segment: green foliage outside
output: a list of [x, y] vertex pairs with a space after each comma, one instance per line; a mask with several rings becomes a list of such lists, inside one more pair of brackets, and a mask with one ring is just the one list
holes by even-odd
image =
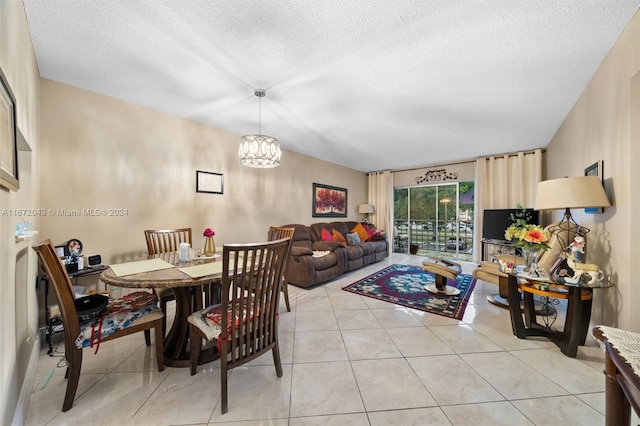
[[[440, 185], [436, 192], [436, 186], [429, 187], [397, 188], [394, 189], [394, 219], [396, 222], [409, 220], [423, 223], [421, 222], [436, 221], [436, 210], [441, 209], [437, 216], [442, 224], [456, 219], [455, 201], [456, 197], [455, 185]], [[469, 217], [473, 218], [474, 206], [474, 181], [468, 182], [459, 182], [459, 189], [461, 203], [459, 207], [461, 212], [469, 213]], [[447, 217], [445, 218], [445, 209], [440, 201], [446, 198], [452, 201], [446, 210]], [[410, 190], [411, 192], [411, 206], [408, 202]]]

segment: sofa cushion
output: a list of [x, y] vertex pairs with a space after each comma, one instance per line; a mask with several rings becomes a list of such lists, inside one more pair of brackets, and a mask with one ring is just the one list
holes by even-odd
[[332, 252], [328, 254], [321, 257], [313, 257], [313, 263], [316, 270], [322, 270], [327, 269], [333, 267], [337, 264], [338, 260], [336, 253]]
[[349, 261], [363, 257], [364, 253], [363, 252], [363, 248], [361, 244], [357, 244], [359, 245], [350, 245], [346, 246], [347, 258]]
[[324, 241], [334, 241], [334, 238], [331, 232], [330, 233], [327, 229], [323, 228], [321, 232], [321, 239]]
[[373, 247], [375, 252], [383, 252], [387, 250], [387, 243], [386, 239], [382, 239], [378, 240], [377, 239], [375, 240], [369, 241], [365, 244], [367, 245]]
[[343, 235], [346, 236], [347, 233], [351, 233], [351, 228], [350, 228], [348, 223], [346, 222], [331, 222], [330, 224], [332, 227]]
[[364, 255], [368, 255], [373, 254], [376, 250], [375, 244], [371, 242], [365, 242], [367, 243], [362, 243], [358, 245], [362, 248], [362, 250]]
[[322, 230], [326, 230], [332, 234], [333, 227], [331, 224], [324, 222], [318, 222], [310, 225], [310, 232], [312, 237], [311, 240], [314, 241], [322, 241]]
[[361, 242], [365, 242], [369, 240], [372, 236], [367, 232], [362, 224], [359, 223], [351, 230], [352, 234], [354, 232], [358, 234], [360, 238]]

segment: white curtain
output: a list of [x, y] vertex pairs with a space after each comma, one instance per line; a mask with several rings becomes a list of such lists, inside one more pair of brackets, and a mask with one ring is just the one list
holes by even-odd
[[538, 183], [542, 180], [543, 153], [541, 149], [529, 152], [522, 152], [500, 156], [477, 158], [476, 163], [475, 191], [474, 260], [477, 261], [482, 257], [481, 248], [482, 224], [483, 210], [488, 209], [498, 209], [515, 208], [519, 202], [526, 208], [533, 208]]
[[372, 221], [376, 226], [378, 231], [384, 231], [387, 235], [391, 246], [393, 239], [393, 228], [391, 225], [393, 218], [392, 199], [393, 201], [393, 180], [391, 171], [376, 172], [368, 173], [367, 180], [367, 195], [368, 203], [373, 205], [375, 210], [372, 217]]

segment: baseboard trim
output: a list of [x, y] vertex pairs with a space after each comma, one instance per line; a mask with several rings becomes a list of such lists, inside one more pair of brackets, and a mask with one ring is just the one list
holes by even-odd
[[13, 418], [12, 425], [15, 426], [19, 426], [24, 425], [25, 422], [32, 389], [36, 374], [41, 347], [41, 339], [34, 339], [35, 341], [32, 352], [30, 356], [28, 368], [19, 396]]

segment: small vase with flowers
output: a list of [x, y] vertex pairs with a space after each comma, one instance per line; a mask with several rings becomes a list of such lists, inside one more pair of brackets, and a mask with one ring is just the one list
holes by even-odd
[[528, 223], [530, 218], [528, 213], [520, 203], [516, 206], [520, 211], [511, 215], [512, 225], [507, 228], [505, 232], [505, 239], [512, 242], [513, 246], [521, 249], [523, 254], [525, 269], [529, 270], [533, 264], [537, 263], [538, 257], [550, 247], [548, 243], [551, 237], [550, 233], [538, 225]]
[[216, 249], [213, 237], [216, 233], [210, 228], [206, 228], [203, 233], [203, 235], [205, 238], [205, 242], [203, 254], [207, 257], [211, 257], [215, 255]]

